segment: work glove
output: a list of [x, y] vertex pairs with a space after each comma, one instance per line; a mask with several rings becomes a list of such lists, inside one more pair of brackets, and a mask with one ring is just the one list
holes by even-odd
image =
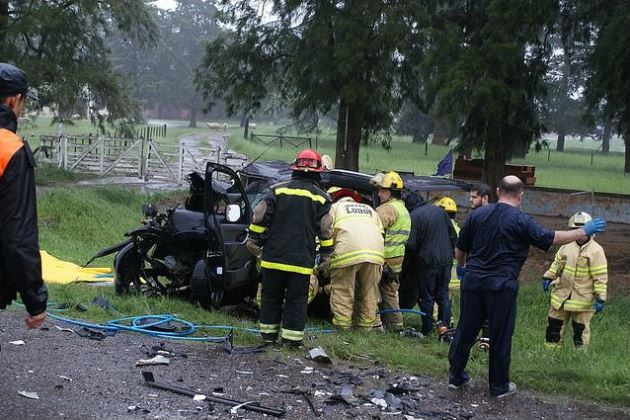
[[396, 275], [386, 263], [383, 267], [382, 281], [381, 279], [382, 284], [390, 284], [396, 282], [398, 282], [398, 278]]
[[587, 236], [591, 236], [597, 233], [604, 232], [607, 226], [606, 221], [600, 218], [596, 218], [586, 223], [582, 226]]
[[598, 314], [602, 312], [604, 308], [605, 301], [599, 298], [596, 298], [594, 303], [593, 304], [593, 310]]
[[551, 283], [553, 280], [549, 278], [543, 277], [542, 279], [541, 286], [544, 292], [548, 292], [549, 291], [549, 287]]
[[465, 274], [465, 268], [459, 265], [456, 265], [456, 273], [457, 277], [460, 281], [464, 280]]

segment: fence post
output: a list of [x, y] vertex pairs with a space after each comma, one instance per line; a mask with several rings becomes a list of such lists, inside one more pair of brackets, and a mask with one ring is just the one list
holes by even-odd
[[281, 149], [283, 146], [283, 136], [279, 136], [279, 142]]
[[425, 156], [429, 155], [428, 154], [428, 143], [429, 142], [425, 141]]
[[68, 147], [67, 142], [67, 137], [63, 135], [62, 140], [62, 150], [63, 148], [62, 157], [62, 166], [64, 170], [67, 170], [68, 166], [67, 165], [67, 159], [68, 155], [67, 150]]
[[315, 141], [315, 148], [317, 151], [318, 147], [318, 137], [316, 134]]
[[592, 167], [594, 163], [594, 154], [592, 151], [590, 158], [590, 163]]
[[184, 168], [183, 169], [184, 162], [185, 144], [182, 142], [180, 142], [179, 147], [179, 157], [178, 180], [178, 184], [181, 184], [183, 176]]
[[[102, 177], [103, 175], [104, 169], [105, 149], [105, 139], [103, 136], [100, 140], [101, 144], [100, 145], [100, 150], [99, 169], [99, 173]], [[98, 139], [97, 137], [97, 141], [99, 141], [99, 137]]]

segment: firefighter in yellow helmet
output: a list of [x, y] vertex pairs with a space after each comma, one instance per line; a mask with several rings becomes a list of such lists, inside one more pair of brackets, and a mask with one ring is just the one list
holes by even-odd
[[[370, 180], [371, 185], [377, 187], [380, 204], [376, 209], [385, 231], [384, 251], [385, 255], [385, 264], [383, 268], [383, 276], [379, 286], [381, 297], [380, 309], [384, 310], [389, 309], [400, 310], [398, 293], [399, 285], [399, 275], [401, 271], [405, 252], [405, 246], [410, 234], [411, 224], [409, 213], [401, 199], [401, 195], [403, 187], [403, 182], [399, 174], [393, 171], [384, 171], [376, 174]], [[399, 331], [403, 331], [403, 318], [400, 312], [386, 313], [376, 321], [375, 326], [380, 327], [380, 318], [385, 328]]]
[[360, 196], [354, 191], [346, 188], [332, 187], [327, 190], [333, 201], [330, 213], [333, 223], [333, 237], [334, 249], [330, 264], [330, 304], [333, 317], [333, 324], [342, 329], [349, 329], [353, 327], [363, 330], [371, 330], [375, 322], [378, 305], [378, 285], [381, 278], [384, 259], [384, 250], [383, 227], [378, 213], [368, 205], [360, 202]]
[[[445, 196], [436, 202], [438, 206], [445, 210], [449, 217], [451, 221], [453, 227], [458, 237], [461, 228], [456, 221], [455, 218], [457, 214], [457, 206], [455, 201], [450, 197]], [[460, 287], [460, 279], [457, 272], [457, 261], [453, 258], [453, 266], [451, 272], [451, 278], [449, 284], [449, 292], [459, 291]]]
[[[568, 322], [572, 321], [573, 341], [577, 349], [582, 349], [588, 345], [590, 337], [590, 322], [593, 315], [602, 311], [606, 299], [607, 283], [607, 262], [603, 248], [590, 236], [584, 236], [573, 242], [562, 246], [557, 252], [553, 263], [543, 276], [542, 287], [545, 292], [551, 290], [551, 305], [548, 316], [548, 325], [546, 331], [546, 345], [550, 347], [561, 346]], [[577, 229], [593, 219], [586, 212], [578, 212], [570, 218], [568, 225], [570, 229]]]

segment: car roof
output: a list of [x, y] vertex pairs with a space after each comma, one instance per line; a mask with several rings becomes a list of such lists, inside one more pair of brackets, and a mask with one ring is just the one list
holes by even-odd
[[[417, 175], [407, 172], [399, 172], [403, 181], [406, 190], [417, 192], [440, 191], [469, 191], [472, 185], [467, 182], [440, 177]], [[369, 191], [374, 189], [369, 183], [372, 175], [354, 171], [339, 169], [334, 169], [322, 173], [322, 183], [324, 187], [335, 186], [346, 188], [351, 188], [360, 191]], [[279, 160], [272, 161], [261, 161], [251, 163], [239, 171], [241, 173], [248, 177], [252, 177], [279, 181], [290, 180], [292, 171], [290, 164]]]

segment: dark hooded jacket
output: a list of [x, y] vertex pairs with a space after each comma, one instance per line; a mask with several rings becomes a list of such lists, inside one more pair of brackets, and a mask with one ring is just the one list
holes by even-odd
[[15, 299], [18, 291], [28, 312], [32, 315], [38, 315], [46, 310], [47, 291], [42, 279], [41, 270], [41, 260], [39, 252], [34, 168], [35, 164], [33, 155], [27, 143], [22, 141], [15, 133], [17, 126], [17, 119], [11, 108], [0, 104], [0, 309], [3, 309]]
[[428, 203], [417, 193], [411, 192], [405, 199], [405, 205], [410, 212], [411, 222], [411, 233], [407, 243], [405, 262], [413, 264], [415, 269], [421, 269], [425, 267], [452, 266], [453, 252], [457, 239], [457, 235], [447, 214], [442, 208]]

